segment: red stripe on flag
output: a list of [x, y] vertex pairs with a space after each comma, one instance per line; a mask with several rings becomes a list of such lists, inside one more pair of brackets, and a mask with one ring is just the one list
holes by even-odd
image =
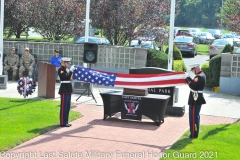
[[184, 79], [177, 79], [175, 80], [167, 80], [157, 81], [141, 82], [129, 82], [115, 81], [115, 82], [114, 86], [118, 86], [116, 85], [123, 86], [121, 85], [130, 86], [144, 86], [159, 85], [167, 85], [172, 84], [176, 85], [177, 84], [185, 84], [186, 82], [186, 80]]
[[61, 111], [62, 111], [61, 114], [61, 125], [64, 125], [64, 106], [65, 100], [64, 102], [65, 98], [65, 94], [62, 94], [61, 99], [62, 97]]
[[192, 138], [195, 138], [195, 106], [192, 106]]
[[156, 74], [120, 74], [122, 73], [117, 74], [117, 77], [122, 78], [144, 78], [148, 77], [146, 78], [157, 77], [161, 77], [166, 76], [177, 75], [186, 74], [183, 72], [172, 72], [168, 73]]

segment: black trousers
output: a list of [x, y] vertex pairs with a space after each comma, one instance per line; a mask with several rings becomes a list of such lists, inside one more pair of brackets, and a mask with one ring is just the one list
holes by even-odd
[[64, 125], [68, 124], [68, 120], [69, 114], [71, 103], [71, 94], [61, 94], [61, 98], [60, 113], [60, 125]]
[[198, 138], [199, 129], [200, 121], [200, 115], [201, 105], [195, 105], [197, 106], [191, 105], [189, 105], [189, 119], [190, 131], [191, 135], [190, 133], [190, 138]]

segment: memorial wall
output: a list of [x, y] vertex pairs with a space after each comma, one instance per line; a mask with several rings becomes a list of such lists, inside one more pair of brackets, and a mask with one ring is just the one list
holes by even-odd
[[[92, 65], [92, 68], [97, 69], [101, 69], [106, 71], [121, 72], [127, 72], [131, 68], [138, 68], [146, 66], [147, 54], [147, 50], [142, 48], [127, 47], [121, 46], [112, 46], [98, 45], [98, 59], [97, 63]], [[46, 61], [50, 61], [51, 58], [54, 54], [54, 49], [59, 48], [61, 56], [71, 57], [74, 65], [78, 65], [83, 66], [83, 44], [59, 43], [37, 42], [15, 41], [4, 41], [4, 47], [3, 54], [9, 54], [9, 49], [15, 46], [17, 54], [23, 54], [25, 46], [30, 48], [30, 53], [36, 55], [38, 60]]]

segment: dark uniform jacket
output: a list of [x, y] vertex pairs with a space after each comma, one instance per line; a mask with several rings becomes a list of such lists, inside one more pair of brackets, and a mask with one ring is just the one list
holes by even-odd
[[[204, 88], [206, 83], [206, 78], [205, 74], [201, 71], [200, 71], [189, 84], [190, 89], [194, 90], [195, 91], [203, 91]], [[203, 93], [198, 93], [198, 97], [196, 101], [196, 104], [195, 103], [195, 101], [193, 97], [193, 93], [194, 92], [190, 91], [188, 102], [189, 105], [195, 105], [199, 105], [206, 104], [206, 102], [204, 98]]]
[[[71, 71], [67, 72], [66, 69], [66, 67], [62, 66], [58, 69], [58, 74], [60, 78], [60, 81], [70, 81], [72, 74], [72, 72]], [[58, 94], [61, 94], [66, 93], [71, 94], [73, 90], [72, 85], [71, 83], [61, 83]], [[63, 73], [60, 72], [63, 71]]]

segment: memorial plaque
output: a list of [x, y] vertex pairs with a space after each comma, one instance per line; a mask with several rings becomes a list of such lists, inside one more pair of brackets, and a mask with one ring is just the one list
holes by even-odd
[[74, 85], [74, 89], [83, 90], [84, 90], [90, 86], [90, 83], [80, 82], [75, 82]]
[[0, 77], [0, 83], [1, 85], [5, 84], [5, 77]]
[[7, 75], [0, 75], [0, 89], [6, 89], [7, 87], [7, 81], [8, 79]]
[[167, 95], [171, 96], [169, 101], [168, 102], [168, 106], [173, 106], [173, 105], [175, 102], [175, 87], [160, 87], [162, 88], [158, 87], [160, 88], [148, 88], [148, 93], [150, 94], [154, 94]]
[[[82, 93], [90, 87], [90, 83], [88, 83], [77, 81], [72, 81], [73, 88], [73, 92], [77, 94], [81, 93], [80, 94]], [[88, 94], [89, 96], [89, 93], [85, 93]]]

